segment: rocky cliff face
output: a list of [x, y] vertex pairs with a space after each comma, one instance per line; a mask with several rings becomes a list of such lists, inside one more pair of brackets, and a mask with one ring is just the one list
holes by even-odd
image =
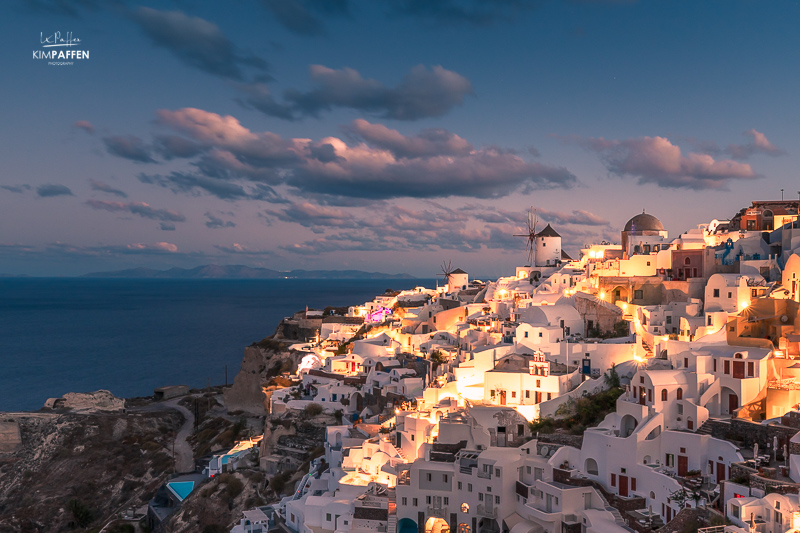
[[172, 470], [171, 443], [170, 437], [183, 423], [181, 416], [172, 410], [151, 413], [82, 415], [69, 414], [35, 413], [13, 416], [20, 429], [21, 443], [12, 453], [0, 454], [0, 531], [35, 532], [46, 533], [66, 530], [76, 520], [69, 508], [69, 500], [76, 500], [92, 514], [90, 525], [99, 524], [124, 507], [140, 506], [148, 500]]
[[265, 382], [265, 375], [271, 356], [267, 351], [255, 345], [246, 348], [240, 369], [235, 378], [232, 387], [224, 391], [224, 401], [229, 411], [236, 411], [240, 410], [252, 415], [263, 415], [267, 414], [266, 396], [263, 390]]

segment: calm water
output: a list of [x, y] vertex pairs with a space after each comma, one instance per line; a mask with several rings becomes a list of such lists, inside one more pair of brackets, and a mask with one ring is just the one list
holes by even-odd
[[57, 397], [67, 392], [85, 392], [103, 388], [123, 397], [150, 395], [155, 387], [173, 384], [186, 384], [195, 387], [224, 383], [226, 364], [230, 383], [239, 369], [244, 347], [273, 333], [280, 319], [306, 307], [317, 308], [360, 304], [389, 288], [399, 289], [434, 284], [432, 280], [122, 280], [89, 279], [0, 279], [0, 411], [38, 410], [48, 397]]

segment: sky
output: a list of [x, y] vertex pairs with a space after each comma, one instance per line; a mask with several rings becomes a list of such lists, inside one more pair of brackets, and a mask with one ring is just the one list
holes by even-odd
[[[433, 277], [447, 261], [481, 278], [508, 275], [527, 261], [524, 233], [529, 208], [536, 209], [539, 229], [549, 222], [562, 236], [565, 251], [576, 258], [585, 243], [618, 241], [624, 222], [643, 210], [658, 217], [672, 237], [713, 219], [727, 219], [755, 200], [797, 198], [800, 182], [796, 176], [800, 37], [794, 26], [800, 12], [798, 2], [579, 0], [238, 0], [227, 2], [148, 2], [85, 0], [30, 0], [6, 4], [0, 26], [5, 44], [0, 125], [0, 275], [59, 276], [138, 267], [163, 268], [235, 263], [274, 269], [354, 269]], [[88, 57], [52, 59], [41, 54], [50, 51], [84, 51]]]

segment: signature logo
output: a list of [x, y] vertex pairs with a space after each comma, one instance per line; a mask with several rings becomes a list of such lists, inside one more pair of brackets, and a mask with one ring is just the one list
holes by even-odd
[[41, 49], [32, 51], [32, 56], [34, 60], [47, 60], [48, 66], [70, 66], [74, 65], [76, 60], [84, 60], [89, 59], [89, 50], [79, 49], [76, 47], [82, 47], [82, 40], [74, 36], [72, 32], [64, 32], [57, 31], [53, 33], [45, 36], [44, 32], [40, 32], [39, 42]]
[[60, 31], [46, 37], [44, 37], [44, 33], [40, 32], [40, 42], [43, 48], [67, 46], [78, 46], [82, 41], [78, 38], [74, 38], [72, 32], [67, 32], [62, 38], [62, 34]]

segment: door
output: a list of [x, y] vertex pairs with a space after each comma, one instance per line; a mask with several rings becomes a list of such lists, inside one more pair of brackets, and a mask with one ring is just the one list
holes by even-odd
[[678, 455], [678, 476], [684, 476], [688, 471], [688, 456], [682, 456]]
[[619, 495], [623, 497], [627, 497], [629, 493], [628, 490], [628, 476], [619, 475]]
[[506, 391], [504, 390], [500, 392], [500, 405], [506, 405]]
[[687, 427], [690, 431], [694, 430], [694, 423], [692, 419], [690, 417], [687, 421]]
[[642, 405], [646, 405], [646, 391], [645, 387], [639, 387], [639, 404]]
[[729, 414], [733, 414], [738, 408], [738, 397], [733, 393], [732, 392], [729, 396]]
[[720, 483], [726, 479], [725, 472], [725, 464], [723, 463], [718, 462], [717, 464], [716, 471], [716, 475], [717, 483]]
[[733, 361], [733, 377], [736, 379], [743, 379], [745, 374], [744, 367], [745, 369], [744, 361]]

